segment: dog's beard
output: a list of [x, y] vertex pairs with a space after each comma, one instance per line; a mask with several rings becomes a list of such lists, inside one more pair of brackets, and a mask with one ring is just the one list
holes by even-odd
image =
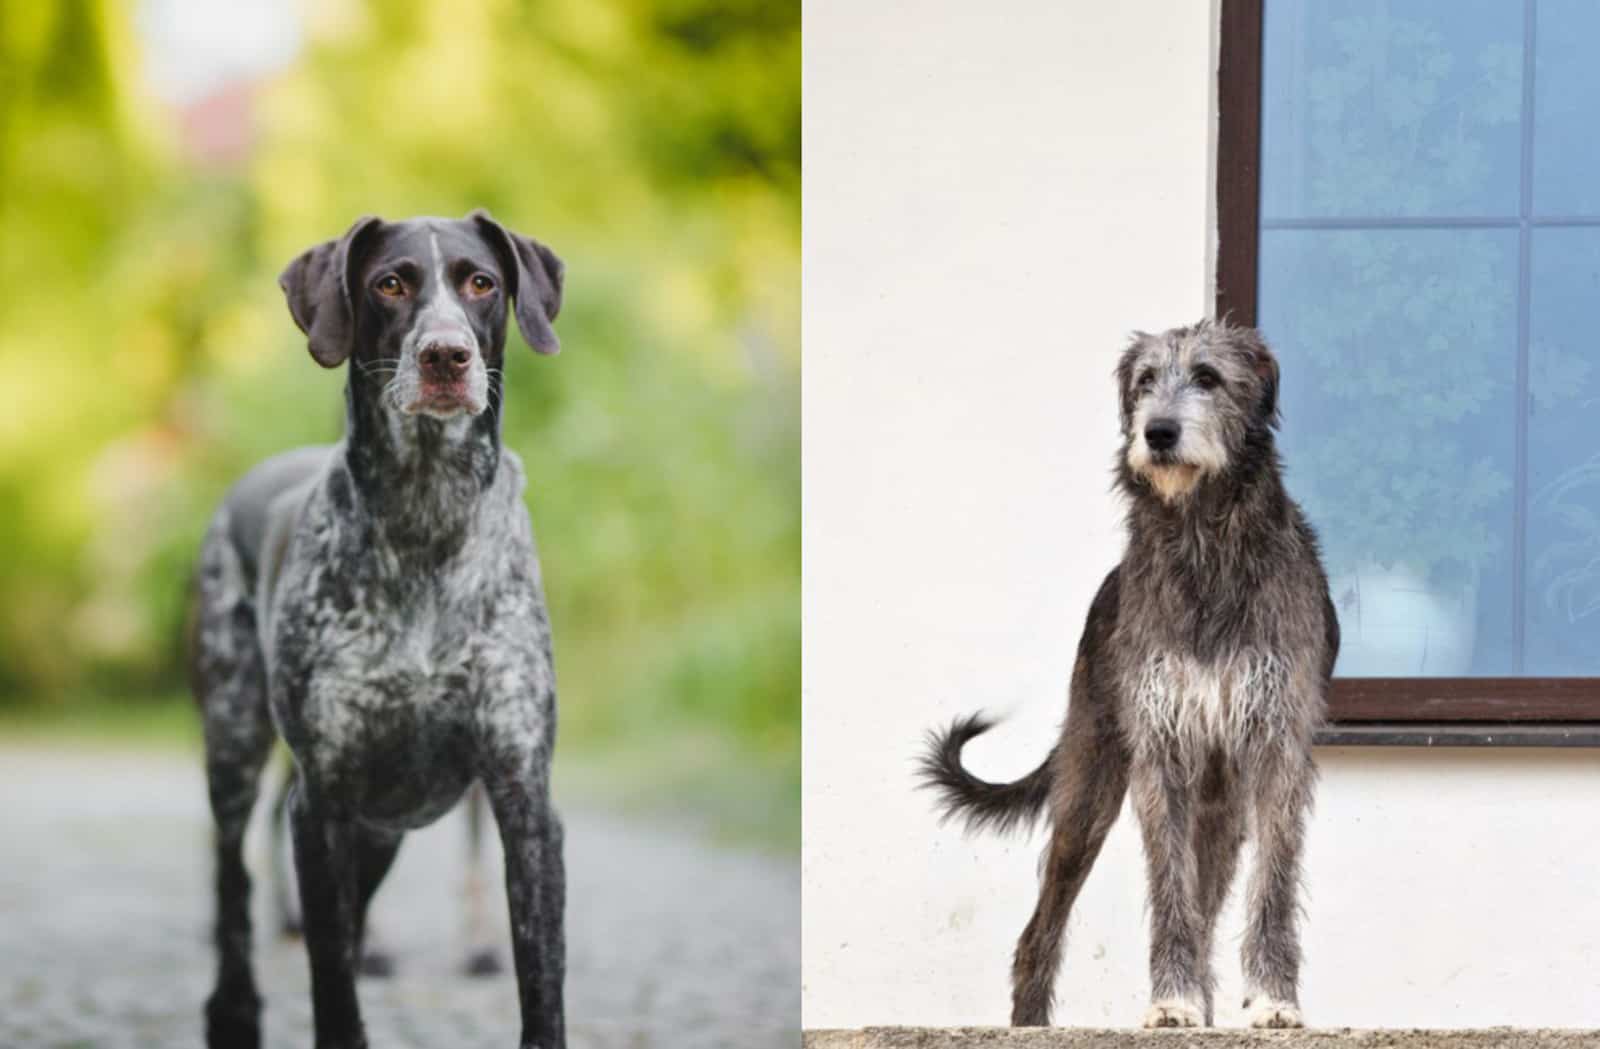
[[1193, 464], [1175, 462], [1171, 463], [1148, 463], [1139, 474], [1149, 483], [1156, 494], [1164, 503], [1171, 504], [1188, 497], [1199, 484], [1203, 473], [1200, 467]]
[[1206, 465], [1180, 458], [1171, 452], [1153, 452], [1143, 440], [1135, 440], [1129, 447], [1126, 454], [1126, 462], [1133, 477], [1147, 485], [1163, 503], [1172, 504], [1187, 498], [1199, 485], [1209, 471]]
[[1228, 457], [1224, 445], [1213, 427], [1207, 421], [1185, 420], [1185, 432], [1177, 449], [1158, 451], [1151, 449], [1141, 435], [1135, 435], [1126, 450], [1126, 462], [1134, 477], [1148, 485], [1163, 503], [1171, 505], [1190, 497], [1206, 478], [1223, 473], [1227, 466]]

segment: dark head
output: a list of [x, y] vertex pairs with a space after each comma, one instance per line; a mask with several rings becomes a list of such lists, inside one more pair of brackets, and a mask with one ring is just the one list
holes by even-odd
[[1256, 330], [1209, 321], [1157, 334], [1136, 333], [1117, 366], [1123, 446], [1120, 474], [1125, 486], [1137, 494], [1149, 491], [1166, 504], [1181, 501], [1209, 480], [1221, 477], [1259, 450], [1270, 452], [1277, 421], [1278, 363]]
[[365, 388], [380, 409], [401, 415], [448, 419], [477, 416], [497, 403], [508, 317], [512, 311], [527, 343], [542, 354], [556, 354], [560, 344], [551, 326], [561, 306], [562, 262], [541, 242], [507, 231], [480, 209], [464, 219], [420, 218], [391, 223], [370, 216], [357, 221], [342, 237], [319, 244], [298, 256], [278, 278], [295, 322], [306, 333], [312, 358], [328, 369], [350, 360], [352, 397]]

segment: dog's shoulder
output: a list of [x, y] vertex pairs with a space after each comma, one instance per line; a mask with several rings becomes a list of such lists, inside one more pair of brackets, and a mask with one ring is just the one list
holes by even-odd
[[236, 482], [224, 497], [218, 516], [226, 521], [227, 535], [243, 566], [247, 580], [253, 583], [257, 576], [264, 548], [282, 506], [282, 497], [288, 492], [301, 490], [309, 479], [316, 477], [327, 467], [333, 447], [323, 445], [298, 448], [271, 457], [256, 465]]

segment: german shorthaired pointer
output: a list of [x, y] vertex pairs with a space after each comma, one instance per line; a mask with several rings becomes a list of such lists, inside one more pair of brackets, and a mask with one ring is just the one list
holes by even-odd
[[260, 1002], [251, 967], [250, 885], [240, 848], [276, 728], [296, 760], [291, 819], [319, 1049], [365, 1047], [355, 985], [366, 907], [396, 855], [402, 834], [438, 819], [477, 781], [484, 785], [504, 846], [523, 1047], [564, 1047], [563, 831], [548, 797], [556, 708], [550, 633], [518, 456], [500, 445], [502, 364], [509, 312], [534, 350], [553, 355], [564, 267], [548, 247], [505, 230], [481, 210], [462, 220], [358, 221], [346, 234], [300, 254], [279, 279], [315, 362], [329, 369], [349, 360], [346, 434], [337, 446], [294, 450], [262, 463], [235, 485], [212, 521], [201, 552], [190, 663], [194, 688], [203, 712], [209, 794], [216, 825], [218, 978], [205, 1012], [211, 1049], [260, 1046]]

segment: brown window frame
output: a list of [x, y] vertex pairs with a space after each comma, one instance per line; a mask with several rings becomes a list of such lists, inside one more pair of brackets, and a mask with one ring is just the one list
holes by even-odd
[[[1329, 725], [1318, 741], [1333, 744], [1600, 746], [1600, 678], [1481, 677], [1477, 678], [1343, 678], [1334, 680], [1329, 699]], [[1217, 81], [1215, 313], [1252, 326], [1257, 323], [1260, 221], [1260, 162], [1264, 0], [1221, 0]]]

